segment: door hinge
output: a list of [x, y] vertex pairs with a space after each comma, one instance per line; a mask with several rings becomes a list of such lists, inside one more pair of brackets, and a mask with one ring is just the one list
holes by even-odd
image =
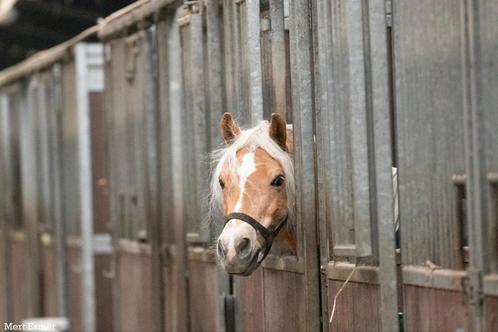
[[463, 284], [464, 290], [471, 305], [481, 305], [483, 300], [482, 274], [482, 272], [478, 270], [472, 269], [467, 270], [467, 276], [463, 280]]
[[388, 27], [392, 27], [393, 22], [391, 21], [393, 20], [392, 15], [392, 0], [385, 0], [385, 16], [386, 26]]

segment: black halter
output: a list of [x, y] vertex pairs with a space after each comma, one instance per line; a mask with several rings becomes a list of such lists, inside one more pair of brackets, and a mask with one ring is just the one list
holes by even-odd
[[274, 239], [285, 225], [288, 219], [288, 214], [285, 218], [275, 229], [271, 230], [265, 227], [259, 223], [253, 218], [247, 214], [238, 212], [228, 214], [225, 218], [225, 226], [231, 219], [237, 219], [242, 221], [248, 224], [254, 228], [265, 240], [265, 249], [264, 254], [261, 259], [258, 259], [258, 264], [260, 264], [268, 254], [271, 248]]

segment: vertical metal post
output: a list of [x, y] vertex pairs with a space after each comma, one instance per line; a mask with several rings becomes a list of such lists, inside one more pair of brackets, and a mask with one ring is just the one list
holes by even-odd
[[57, 268], [56, 272], [58, 283], [58, 295], [57, 293], [59, 315], [64, 317], [68, 315], [67, 304], [67, 277], [66, 254], [65, 237], [66, 239], [65, 227], [62, 215], [63, 208], [62, 203], [62, 153], [60, 153], [62, 146], [62, 118], [61, 120], [63, 107], [62, 102], [61, 71], [60, 65], [56, 64], [52, 70], [54, 99], [50, 117], [53, 132], [51, 136], [52, 140], [51, 145], [54, 149], [53, 154], [54, 159], [53, 163], [54, 189], [53, 193], [54, 197], [54, 223], [55, 239], [54, 243], [57, 260]]
[[78, 176], [80, 191], [80, 212], [82, 248], [82, 262], [83, 326], [86, 331], [91, 332], [96, 330], [94, 270], [93, 249], [93, 214], [91, 152], [89, 99], [87, 83], [87, 77], [88, 69], [86, 55], [86, 44], [79, 44], [74, 47], [75, 60], [76, 88], [78, 135], [78, 154], [79, 172]]
[[331, 184], [331, 176], [329, 171], [332, 167], [331, 156], [329, 146], [331, 141], [328, 123], [331, 121], [328, 119], [332, 102], [328, 99], [328, 94], [331, 89], [330, 73], [331, 69], [329, 55], [331, 50], [330, 39], [331, 30], [330, 25], [331, 21], [329, 13], [331, 4], [330, 1], [323, 0], [317, 2], [312, 9], [314, 13], [313, 28], [314, 35], [315, 61], [315, 130], [317, 151], [316, 154], [317, 170], [317, 184], [318, 196], [317, 203], [318, 213], [317, 217], [319, 237], [320, 261], [320, 268], [322, 315], [322, 332], [328, 332], [329, 323], [324, 323], [330, 314], [328, 310], [328, 285], [327, 266], [330, 260], [329, 223], [331, 211], [330, 204], [331, 200], [329, 196], [332, 191]]
[[467, 223], [469, 239], [469, 265], [467, 269], [471, 293], [469, 293], [473, 316], [472, 323], [474, 331], [486, 331], [486, 326], [482, 300], [482, 281], [483, 273], [489, 264], [485, 252], [486, 245], [485, 234], [487, 227], [488, 198], [486, 196], [487, 186], [486, 169], [485, 132], [482, 128], [485, 120], [484, 111], [478, 100], [479, 83], [480, 55], [479, 32], [478, 16], [479, 6], [477, 1], [466, 1], [463, 9], [466, 16], [464, 38], [466, 42], [464, 46], [465, 62], [465, 77], [462, 77], [465, 89], [464, 94], [464, 122], [467, 178], [467, 209], [470, 222]]
[[171, 188], [172, 224], [173, 241], [165, 249], [171, 263], [169, 266], [172, 284], [168, 295], [171, 299], [172, 313], [173, 317], [168, 318], [173, 322], [169, 326], [174, 330], [183, 331], [188, 329], [188, 308], [186, 270], [186, 243], [185, 239], [186, 231], [186, 220], [184, 210], [185, 204], [184, 197], [185, 191], [183, 179], [185, 170], [183, 166], [185, 157], [183, 137], [185, 128], [183, 127], [184, 99], [180, 34], [176, 13], [166, 18], [167, 29], [166, 42], [167, 57], [168, 61], [166, 65], [167, 77], [167, 83], [161, 80], [161, 84], [167, 84], [168, 101], [166, 114], [161, 115], [167, 117], [166, 123], [169, 123], [168, 134], [169, 151], [173, 157], [170, 165], [162, 165], [169, 168], [169, 175], [171, 179]]
[[374, 0], [363, 3], [367, 7], [369, 24], [368, 35], [370, 50], [370, 61], [371, 69], [369, 77], [370, 95], [370, 106], [372, 110], [372, 115], [369, 126], [372, 133], [369, 137], [372, 152], [370, 156], [374, 158], [373, 173], [375, 180], [371, 182], [375, 189], [375, 200], [372, 204], [377, 227], [379, 262], [379, 274], [382, 329], [386, 331], [399, 331], [398, 316], [397, 275], [396, 271], [394, 219], [392, 179], [392, 148], [390, 130], [391, 126], [390, 121], [388, 66], [387, 41], [385, 22], [385, 5], [384, 0]]
[[197, 203], [196, 213], [193, 215], [195, 219], [194, 223], [198, 226], [197, 231], [200, 236], [199, 241], [206, 243], [210, 240], [209, 229], [200, 225], [204, 220], [203, 216], [207, 213], [207, 202], [204, 198], [207, 193], [206, 190], [208, 183], [206, 173], [207, 165], [205, 157], [209, 149], [207, 145], [209, 138], [208, 129], [206, 124], [209, 112], [206, 94], [206, 64], [204, 56], [203, 23], [203, 19], [204, 13], [200, 12], [191, 14], [190, 29], [190, 61], [191, 89], [192, 107], [190, 117], [193, 122], [193, 133], [192, 131], [194, 145], [195, 171], [194, 181], [195, 185], [194, 191], [196, 195], [195, 199]]
[[302, 222], [300, 230], [303, 237], [303, 246], [299, 250], [299, 255], [304, 258], [304, 272], [305, 284], [304, 289], [305, 299], [305, 324], [307, 331], [317, 331], [321, 330], [320, 317], [320, 286], [319, 256], [317, 238], [316, 210], [315, 165], [314, 124], [314, 93], [313, 73], [314, 71], [311, 8], [308, 0], [296, 0], [291, 3], [290, 14], [290, 27], [293, 109], [294, 131], [294, 157], [297, 195], [296, 199], [297, 209], [296, 217]]
[[263, 119], [263, 104], [262, 81], [261, 56], [260, 33], [260, 14], [259, 1], [249, 0], [245, 3], [246, 9], [246, 26], [245, 30], [247, 35], [247, 58], [249, 69], [249, 74], [247, 78], [249, 86], [250, 116], [250, 123], [255, 126], [259, 121]]
[[[225, 111], [223, 75], [222, 63], [223, 57], [222, 53], [223, 49], [223, 41], [221, 37], [221, 26], [222, 18], [220, 14], [221, 4], [219, 0], [206, 1], [207, 48], [208, 60], [208, 71], [207, 75], [208, 79], [209, 104], [208, 139], [208, 149], [211, 151], [217, 148], [221, 140], [218, 123], [221, 116]], [[226, 303], [225, 298], [230, 294], [229, 276], [217, 266], [218, 275], [217, 276], [219, 293], [218, 300], [219, 311], [220, 315], [219, 320], [221, 328], [225, 331], [228, 329], [225, 325], [225, 310], [223, 310]], [[222, 223], [216, 222], [219, 220], [214, 220], [210, 222], [211, 228], [211, 236], [210, 240], [212, 244], [222, 229]], [[213, 216], [217, 219], [222, 216]]]
[[31, 82], [26, 85], [22, 85], [20, 94], [21, 104], [20, 110], [21, 158], [21, 177], [24, 226], [27, 234], [26, 238], [28, 247], [29, 262], [27, 262], [28, 286], [30, 297], [27, 314], [31, 317], [35, 317], [40, 315], [40, 309], [41, 298], [39, 280], [40, 263], [39, 259], [40, 255], [38, 233], [38, 229], [39, 211], [38, 206], [36, 168], [37, 170], [35, 142], [35, 127], [34, 104], [36, 102], [31, 95]]
[[[151, 259], [152, 289], [161, 290], [163, 285], [162, 272], [162, 265], [160, 252], [162, 236], [160, 231], [161, 227], [160, 222], [160, 209], [159, 205], [160, 199], [159, 166], [160, 156], [158, 147], [159, 135], [158, 88], [158, 71], [156, 37], [156, 31], [154, 27], [147, 30], [145, 36], [145, 70], [147, 79], [144, 82], [144, 105], [145, 113], [144, 126], [146, 151], [144, 151], [145, 156], [146, 188], [145, 194], [146, 210], [147, 235], [151, 248]], [[152, 324], [155, 330], [160, 331], [163, 327], [163, 299], [161, 291], [153, 292], [153, 297], [151, 300], [154, 320]]]
[[11, 175], [10, 168], [7, 163], [11, 163], [10, 146], [12, 143], [10, 136], [9, 113], [13, 111], [9, 109], [8, 96], [2, 92], [0, 95], [0, 197], [2, 197], [0, 204], [0, 257], [0, 261], [2, 268], [2, 273], [0, 279], [2, 291], [4, 298], [0, 300], [3, 311], [2, 316], [7, 322], [12, 320], [11, 305], [11, 289], [9, 281], [10, 277], [9, 229], [10, 213], [8, 210], [16, 207], [9, 206], [10, 196], [10, 192], [8, 183]]

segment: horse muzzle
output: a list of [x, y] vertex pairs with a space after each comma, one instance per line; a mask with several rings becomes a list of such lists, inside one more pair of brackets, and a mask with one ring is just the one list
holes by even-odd
[[223, 231], [217, 243], [218, 258], [221, 258], [226, 272], [230, 274], [235, 274], [245, 276], [252, 274], [262, 262], [269, 252], [272, 246], [273, 240], [282, 228], [287, 223], [287, 217], [274, 229], [268, 229], [260, 224], [254, 219], [248, 215], [243, 213], [232, 213], [225, 217], [225, 227], [229, 221], [235, 219], [244, 222], [246, 226], [250, 226], [256, 233], [263, 237], [264, 241], [262, 245], [256, 240], [241, 235], [231, 241], [224, 242]]

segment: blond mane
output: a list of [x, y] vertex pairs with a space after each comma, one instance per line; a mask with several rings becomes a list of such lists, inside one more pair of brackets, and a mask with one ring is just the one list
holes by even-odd
[[219, 178], [224, 164], [227, 163], [230, 173], [235, 177], [237, 163], [236, 152], [243, 148], [248, 148], [253, 151], [259, 148], [263, 149], [274, 159], [280, 163], [285, 177], [285, 184], [287, 196], [289, 217], [287, 226], [290, 230], [294, 230], [294, 218], [293, 218], [295, 199], [295, 182], [292, 156], [281, 148], [269, 135], [269, 127], [270, 125], [268, 121], [261, 121], [258, 125], [250, 129], [242, 130], [240, 134], [233, 143], [225, 147], [212, 152], [211, 160], [215, 166], [210, 185], [211, 194], [210, 197], [210, 216], [217, 215], [222, 209], [222, 201], [223, 197], [222, 190], [219, 184]]

